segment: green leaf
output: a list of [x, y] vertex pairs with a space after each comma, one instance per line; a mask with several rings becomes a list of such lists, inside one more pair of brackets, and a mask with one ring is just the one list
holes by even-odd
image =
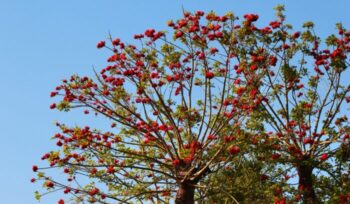
[[35, 193], [35, 199], [38, 201], [40, 201], [41, 197], [41, 194], [37, 191], [35, 191], [34, 195]]

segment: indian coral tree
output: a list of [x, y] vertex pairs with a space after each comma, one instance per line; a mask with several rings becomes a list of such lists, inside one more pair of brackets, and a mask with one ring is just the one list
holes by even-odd
[[[283, 13], [284, 7], [280, 5], [277, 9], [278, 19], [270, 23], [270, 27], [265, 27], [265, 33], [251, 25], [242, 37], [238, 41], [247, 45], [250, 49], [249, 57], [241, 58], [239, 68], [242, 73], [238, 75], [246, 75], [252, 70], [265, 69], [264, 76], [261, 80], [262, 86], [250, 91], [251, 95], [263, 95], [267, 100], [263, 100], [260, 106], [253, 110], [250, 116], [253, 120], [249, 120], [246, 126], [250, 131], [252, 142], [266, 149], [265, 153], [260, 155], [262, 160], [275, 163], [284, 168], [277, 171], [284, 171], [280, 186], [276, 191], [276, 202], [285, 202], [287, 194], [283, 194], [283, 185], [290, 187], [289, 178], [296, 174], [298, 181], [298, 188], [291, 200], [307, 203], [333, 203], [337, 202], [345, 203], [350, 201], [349, 188], [349, 149], [350, 129], [348, 117], [349, 106], [345, 105], [350, 102], [350, 85], [346, 79], [349, 75], [348, 68], [350, 62], [348, 58], [350, 49], [349, 37], [350, 33], [340, 23], [336, 25], [339, 34], [327, 37], [323, 43], [321, 38], [315, 34], [313, 22], [306, 22], [303, 26], [305, 31], [297, 32], [292, 30], [292, 26], [285, 23], [285, 17]], [[264, 59], [270, 59], [267, 66]]]
[[[206, 14], [200, 10], [194, 13], [184, 12], [184, 17], [175, 22], [169, 21], [170, 32], [149, 29], [133, 37], [138, 41], [137, 45], [128, 44], [117, 38], [99, 42], [97, 48], [110, 50], [112, 54], [107, 59], [108, 65], [92, 77], [82, 77], [75, 75], [66, 80], [51, 93], [51, 97], [60, 97], [60, 101], [51, 105], [51, 109], [66, 111], [77, 108], [82, 109], [85, 114], [95, 114], [110, 121], [110, 130], [104, 132], [91, 127], [72, 127], [57, 122], [60, 131], [54, 137], [60, 150], [44, 154], [42, 159], [49, 161], [49, 167], [33, 166], [33, 171], [37, 172], [37, 180], [41, 181], [48, 192], [60, 190], [65, 194], [70, 194], [72, 203], [96, 202], [101, 203], [170, 203], [188, 203], [201, 202], [203, 192], [210, 192], [216, 186], [208, 178], [225, 169], [235, 171], [241, 158], [252, 159], [250, 155], [266, 162], [266, 166], [272, 165], [296, 169], [299, 180], [299, 190], [296, 194], [306, 203], [320, 203], [314, 188], [313, 169], [327, 170], [333, 167], [332, 159], [343, 148], [348, 149], [349, 129], [347, 117], [341, 115], [344, 101], [349, 102], [348, 87], [341, 85], [341, 76], [348, 66], [347, 57], [349, 50], [349, 32], [339, 25], [339, 37], [333, 35], [326, 40], [329, 49], [321, 48], [319, 39], [313, 32], [311, 22], [305, 25], [307, 29], [301, 33], [291, 31], [291, 26], [287, 25], [279, 7], [279, 18], [266, 27], [258, 28], [255, 24], [259, 15], [246, 14], [241, 21], [231, 13], [219, 16], [212, 12]], [[47, 168], [61, 169], [67, 175], [67, 183], [46, 175]], [[287, 181], [280, 179], [281, 187], [275, 187], [275, 203], [282, 203], [286, 200], [282, 185], [289, 185]], [[346, 171], [347, 156], [337, 171]], [[266, 180], [270, 177], [262, 173], [259, 180]], [[250, 152], [260, 148], [257, 156]], [[347, 192], [344, 187], [344, 192], [336, 192], [338, 196]], [[206, 184], [204, 191], [200, 183]], [[342, 183], [343, 178], [336, 177]]]

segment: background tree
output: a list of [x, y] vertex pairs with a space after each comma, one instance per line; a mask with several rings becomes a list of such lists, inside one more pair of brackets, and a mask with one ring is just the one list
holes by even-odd
[[[263, 69], [265, 74], [256, 93], [265, 97], [260, 106], [254, 110], [250, 117], [256, 120], [247, 120], [250, 134], [257, 133], [251, 138], [258, 141], [258, 145], [265, 146], [266, 150], [265, 154], [261, 155], [265, 160], [278, 164], [286, 169], [284, 176], [288, 180], [290, 176], [297, 175], [298, 181], [298, 191], [292, 200], [301, 200], [305, 203], [321, 203], [328, 202], [333, 203], [342, 200], [349, 201], [349, 137], [350, 129], [348, 116], [349, 107], [345, 104], [350, 102], [350, 85], [343, 77], [348, 70], [349, 62], [348, 57], [350, 49], [349, 42], [350, 32], [337, 23], [338, 35], [329, 35], [322, 44], [321, 38], [314, 31], [312, 22], [307, 22], [302, 26], [306, 29], [302, 32], [294, 32], [291, 25], [285, 23], [285, 17], [283, 13], [283, 6], [276, 7], [278, 19], [270, 23], [270, 27], [266, 27], [264, 34], [259, 31], [251, 24], [238, 41], [250, 47], [250, 53], [241, 57], [240, 66], [242, 71], [241, 75], [245, 75], [251, 71], [247, 68], [258, 70]], [[259, 59], [269, 59], [269, 65]], [[285, 185], [286, 179], [282, 179]]]
[[238, 203], [242, 204], [259, 203], [273, 203], [275, 197], [274, 193], [279, 187], [278, 183], [274, 177], [278, 178], [278, 175], [274, 175], [275, 171], [275, 165], [270, 165], [256, 159], [254, 159], [254, 155], [250, 154], [248, 159], [246, 154], [245, 157], [240, 157], [233, 167], [227, 167], [209, 175], [201, 184], [204, 188], [198, 188], [199, 194], [201, 195], [200, 199], [201, 203]]
[[[254, 23], [259, 15], [247, 14], [241, 21], [231, 13], [219, 16], [212, 12], [205, 15], [201, 10], [194, 13], [184, 12], [184, 18], [167, 23], [173, 30], [172, 34], [173, 39], [169, 39], [164, 31], [146, 30], [144, 34], [138, 34], [133, 37], [139, 41], [138, 46], [126, 44], [117, 38], [109, 37], [110, 46], [103, 40], [96, 47], [108, 49], [113, 53], [107, 60], [109, 65], [96, 74], [95, 79], [75, 75], [61, 84], [50, 96], [61, 96], [61, 101], [51, 105], [52, 109], [64, 111], [79, 108], [86, 114], [93, 113], [108, 119], [111, 130], [103, 131], [88, 127], [71, 127], [57, 122], [61, 132], [54, 136], [60, 149], [45, 154], [41, 159], [49, 161], [50, 167], [32, 167], [49, 192], [60, 190], [69, 195], [74, 203], [92, 202], [109, 203], [117, 201], [122, 203], [143, 202], [160, 202], [191, 203], [202, 200], [206, 192], [212, 192], [218, 182], [210, 179], [225, 169], [237, 172], [237, 179], [231, 182], [243, 183], [245, 171], [251, 172], [260, 165], [262, 170], [269, 170], [268, 175], [277, 175], [282, 172], [283, 177], [270, 182], [280, 181], [274, 189], [275, 203], [285, 202], [283, 191], [289, 187], [287, 172], [283, 172], [280, 167], [296, 168], [299, 175], [299, 188], [306, 203], [319, 201], [313, 189], [312, 169], [327, 165], [327, 159], [342, 146], [336, 144], [348, 134], [348, 120], [342, 116], [341, 122], [335, 119], [347, 97], [348, 89], [340, 85], [340, 74], [347, 68], [346, 55], [349, 50], [348, 32], [342, 28], [341, 38], [332, 37], [328, 40], [334, 46], [328, 51], [318, 49], [319, 39], [312, 33], [311, 24], [306, 24], [307, 30], [299, 38], [299, 33], [288, 33], [291, 26], [284, 24], [284, 17], [279, 6], [279, 19], [262, 28], [257, 28]], [[317, 95], [322, 77], [320, 67], [329, 66], [326, 71], [330, 85], [326, 94]], [[60, 168], [67, 176], [68, 182], [46, 176], [47, 168]], [[315, 76], [310, 78], [304, 63], [314, 57], [318, 65]], [[243, 171], [238, 162], [244, 158], [249, 160], [253, 166]], [[317, 126], [325, 111], [331, 116], [325, 117], [324, 127]], [[270, 157], [273, 162], [264, 165], [261, 161], [256, 167], [256, 159], [263, 161]], [[304, 79], [310, 80], [309, 88], [301, 85]], [[264, 186], [260, 179], [250, 187]], [[301, 59], [298, 67], [294, 67], [292, 63], [298, 63], [297, 58]], [[232, 187], [230, 194], [239, 197]], [[346, 158], [339, 168], [343, 171]], [[336, 120], [341, 126], [331, 126]], [[265, 199], [271, 198], [271, 193], [266, 193]], [[225, 171], [224, 178], [233, 174]], [[208, 191], [198, 190], [205, 185]], [[299, 94], [304, 89], [310, 92]]]

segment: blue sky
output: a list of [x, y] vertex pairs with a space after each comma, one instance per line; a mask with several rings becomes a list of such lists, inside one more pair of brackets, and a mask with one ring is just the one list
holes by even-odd
[[[49, 105], [53, 102], [49, 95], [50, 91], [64, 78], [76, 73], [83, 75], [93, 75], [93, 66], [99, 69], [105, 65], [106, 52], [98, 50], [94, 47], [98, 41], [107, 38], [109, 31], [114, 37], [119, 37], [127, 42], [131, 42], [133, 34], [143, 32], [146, 28], [166, 29], [166, 20], [180, 18], [182, 11], [182, 7], [190, 11], [201, 10], [208, 11], [212, 10], [220, 14], [232, 11], [238, 15], [249, 13], [256, 13], [260, 15], [260, 21], [266, 24], [273, 19], [274, 13], [272, 9], [276, 4], [286, 4], [287, 21], [299, 28], [304, 21], [314, 21], [316, 25], [316, 31], [322, 36], [335, 32], [335, 22], [341, 22], [350, 29], [350, 14], [347, 9], [350, 5], [348, 0], [329, 1], [325, 0], [230, 0], [215, 1], [203, 0], [171, 0], [130, 0], [126, 1], [110, 0], [93, 1], [89, 0], [31, 0], [0, 0], [0, 129], [0, 159], [1, 163], [0, 174], [0, 180], [2, 184], [0, 187], [1, 203], [8, 204], [35, 204], [34, 191], [41, 188], [28, 182], [34, 175], [31, 171], [31, 165], [40, 163], [40, 158], [42, 154], [54, 148], [54, 142], [49, 139], [56, 131], [54, 121], [59, 120], [73, 125], [78, 124], [91, 123], [92, 118], [84, 119], [83, 113], [62, 113], [50, 110]], [[56, 203], [59, 195], [52, 195], [43, 198], [40, 203], [47, 204]], [[97, 125], [103, 126], [100, 120]]]

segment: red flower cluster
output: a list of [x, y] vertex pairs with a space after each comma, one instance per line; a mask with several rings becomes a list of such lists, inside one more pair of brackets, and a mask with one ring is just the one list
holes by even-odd
[[255, 14], [245, 14], [243, 17], [248, 21], [253, 22], [258, 20], [259, 16]]
[[206, 78], [210, 79], [214, 78], [214, 73], [210, 71], [207, 71], [205, 75]]
[[105, 41], [101, 41], [97, 44], [97, 48], [100, 49], [104, 47], [105, 47]]
[[279, 21], [272, 21], [272, 23], [271, 21], [269, 25], [274, 29], [278, 28], [281, 24], [281, 22]]
[[238, 154], [240, 151], [240, 147], [236, 146], [231, 146], [228, 148], [228, 152], [232, 155]]

